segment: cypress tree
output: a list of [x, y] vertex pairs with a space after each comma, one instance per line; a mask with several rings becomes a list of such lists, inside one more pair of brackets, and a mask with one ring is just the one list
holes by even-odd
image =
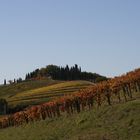
[[4, 79], [4, 85], [8, 84], [6, 83], [6, 79]]

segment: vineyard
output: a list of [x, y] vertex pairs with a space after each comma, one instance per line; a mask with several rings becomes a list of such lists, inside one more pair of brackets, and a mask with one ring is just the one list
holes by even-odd
[[41, 104], [47, 102], [53, 99], [53, 98], [60, 97], [64, 95], [67, 95], [72, 94], [76, 92], [81, 89], [84, 89], [94, 84], [91, 82], [78, 80], [74, 81], [59, 81], [48, 79], [41, 79], [39, 80], [35, 80], [19, 83], [14, 84], [10, 85], [3, 86], [2, 84], [0, 87], [0, 98], [5, 99], [7, 100], [9, 108], [14, 110], [18, 107], [20, 111], [23, 108], [27, 108], [25, 107]]
[[6, 116], [1, 118], [0, 123], [0, 128], [6, 128], [10, 126], [19, 126], [25, 123], [33, 122], [41, 120], [63, 116], [65, 113], [68, 117], [69, 116], [75, 113], [80, 113], [80, 112], [88, 109], [89, 110], [95, 107], [96, 106], [99, 108], [105, 104], [107, 103], [109, 106], [117, 102], [119, 103], [124, 101], [126, 102], [129, 100], [133, 99], [133, 93], [138, 92], [140, 92], [140, 69], [136, 69], [136, 70], [130, 72], [124, 75], [113, 78], [107, 81], [102, 82], [94, 85], [85, 89], [81, 90], [74, 94], [61, 97], [53, 100], [49, 102], [41, 104], [41, 105], [34, 106], [23, 111], [15, 113], [16, 114], [8, 115]]
[[5, 86], [1, 85], [0, 88], [0, 98], [4, 98], [8, 100], [12, 97], [19, 93], [34, 89], [39, 88], [41, 88], [45, 86], [48, 86], [63, 82], [64, 81], [58, 81], [54, 80], [56, 81], [49, 79], [50, 80], [46, 79], [41, 79], [43, 80], [33, 80], [31, 81], [23, 82], [16, 84], [7, 85]]
[[19, 104], [23, 103], [30, 104], [31, 101], [35, 103], [40, 102], [44, 102], [44, 100], [51, 100], [53, 98], [62, 96], [66, 95], [71, 94], [74, 92], [78, 91], [79, 89], [83, 89], [89, 87], [91, 85], [93, 85], [93, 83], [86, 81], [72, 81], [64, 82], [60, 81], [59, 83], [55, 83], [51, 85], [40, 87], [42, 88], [37, 88], [30, 90], [19, 92], [15, 94], [9, 98], [8, 97], [8, 102], [11, 104], [16, 104], [21, 103]]

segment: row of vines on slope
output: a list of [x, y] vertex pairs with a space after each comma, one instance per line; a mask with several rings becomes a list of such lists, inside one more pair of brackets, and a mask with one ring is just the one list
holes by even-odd
[[124, 75], [110, 79], [110, 80], [99, 83], [91, 87], [84, 90], [80, 90], [80, 91], [73, 95], [65, 96], [40, 105], [34, 106], [25, 110], [26, 111], [21, 111], [14, 114], [8, 115], [0, 119], [0, 128], [4, 128], [12, 126], [18, 126], [24, 123], [27, 123], [40, 120], [44, 120], [48, 118], [58, 117], [65, 113], [69, 115], [74, 113], [76, 112], [78, 113], [88, 108], [91, 109], [95, 102], [99, 108], [104, 102], [107, 102], [109, 106], [113, 103], [112, 98], [112, 96], [115, 96], [119, 103], [123, 100], [126, 101], [130, 98], [130, 99], [134, 97], [132, 93], [140, 91], [140, 69], [136, 69], [136, 70], [130, 72]]

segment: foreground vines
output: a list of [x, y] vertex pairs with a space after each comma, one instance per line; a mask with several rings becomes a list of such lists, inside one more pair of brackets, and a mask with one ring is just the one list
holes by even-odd
[[135, 92], [139, 92], [140, 90], [140, 69], [136, 69], [136, 70], [130, 72], [124, 75], [117, 77], [114, 78], [107, 81], [102, 82], [84, 90], [80, 90], [80, 91], [73, 95], [65, 96], [46, 103], [29, 108], [24, 111], [18, 112], [14, 114], [5, 116], [6, 117], [1, 118], [0, 123], [0, 128], [4, 128], [12, 126], [18, 126], [24, 124], [22, 123], [27, 123], [40, 120], [44, 120], [48, 118], [58, 117], [65, 113], [69, 115], [74, 113], [76, 112], [78, 113], [86, 109], [91, 109], [94, 104], [96, 103], [99, 108], [104, 102], [107, 102], [109, 106], [113, 103], [112, 99], [112, 95], [113, 97], [115, 96], [119, 103], [123, 100], [126, 101], [130, 98], [131, 100], [133, 97], [133, 93]]

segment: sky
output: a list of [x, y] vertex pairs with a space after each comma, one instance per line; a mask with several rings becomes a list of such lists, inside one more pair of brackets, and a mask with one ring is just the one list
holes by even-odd
[[140, 0], [0, 0], [0, 83], [2, 83], [4, 78], [8, 80], [20, 77], [24, 78], [25, 74], [34, 70], [37, 68], [45, 67], [46, 65], [53, 64], [63, 66], [67, 64], [71, 65], [77, 64], [82, 67], [83, 71], [95, 72], [110, 77], [122, 74], [131, 70], [140, 67]]

